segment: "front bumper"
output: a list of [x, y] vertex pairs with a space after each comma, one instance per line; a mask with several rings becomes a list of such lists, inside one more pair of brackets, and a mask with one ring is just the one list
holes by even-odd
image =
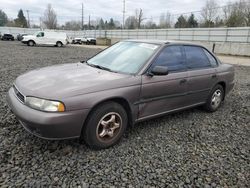
[[27, 44], [28, 42], [29, 41], [25, 41], [21, 40], [21, 41], [23, 44]]
[[41, 138], [53, 140], [68, 139], [73, 138], [77, 138], [81, 136], [82, 127], [89, 111], [89, 109], [80, 110], [74, 111], [59, 112], [61, 113], [53, 112], [44, 112], [33, 109], [27, 106], [20, 102], [16, 96], [13, 88], [10, 88], [8, 94], [7, 99], [9, 106], [18, 119], [26, 130], [31, 133]]

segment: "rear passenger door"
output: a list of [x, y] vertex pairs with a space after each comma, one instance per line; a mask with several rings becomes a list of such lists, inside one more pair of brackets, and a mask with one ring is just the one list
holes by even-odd
[[217, 80], [216, 69], [217, 62], [213, 56], [205, 49], [199, 46], [185, 45], [184, 48], [185, 53], [186, 57], [186, 61], [188, 69], [188, 82], [187, 89], [188, 91], [187, 96], [187, 100], [189, 103], [189, 105], [191, 105], [205, 102], [208, 96], [210, 91], [215, 84]]

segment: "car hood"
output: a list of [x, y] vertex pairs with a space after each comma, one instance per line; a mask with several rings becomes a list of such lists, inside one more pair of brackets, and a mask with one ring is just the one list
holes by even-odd
[[25, 35], [24, 37], [23, 35], [23, 40], [28, 39], [36, 38], [36, 36], [34, 35]]
[[75, 63], [71, 64], [65, 64], [52, 66], [34, 70], [26, 73], [18, 77], [14, 83], [20, 92], [26, 96], [34, 96], [47, 99], [62, 99], [66, 97], [75, 96], [90, 93], [111, 89], [119, 87], [124, 87], [139, 84], [134, 82], [134, 76], [130, 75], [120, 74], [98, 69], [87, 65], [84, 63]]

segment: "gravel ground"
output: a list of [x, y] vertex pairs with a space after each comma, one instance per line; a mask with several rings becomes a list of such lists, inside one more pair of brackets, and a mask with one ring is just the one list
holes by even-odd
[[250, 67], [236, 66], [236, 86], [220, 109], [214, 113], [207, 113], [198, 108], [189, 110], [138, 124], [133, 128], [129, 128], [121, 143], [107, 150], [95, 151], [89, 149], [77, 140], [59, 141], [48, 141], [37, 138], [31, 135], [24, 130], [10, 111], [6, 103], [6, 92], [18, 75], [32, 69], [49, 65], [75, 62], [97, 53], [98, 49], [93, 49], [74, 47], [59, 48], [51, 47], [28, 47], [17, 42], [0, 42], [0, 146], [0, 187], [46, 187], [50, 186], [71, 187], [167, 187], [250, 187], [250, 181]]

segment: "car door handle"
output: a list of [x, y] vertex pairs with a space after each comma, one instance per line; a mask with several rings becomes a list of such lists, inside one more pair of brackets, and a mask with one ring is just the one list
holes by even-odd
[[180, 79], [180, 84], [183, 84], [187, 82], [187, 79], [182, 79], [181, 81]]

